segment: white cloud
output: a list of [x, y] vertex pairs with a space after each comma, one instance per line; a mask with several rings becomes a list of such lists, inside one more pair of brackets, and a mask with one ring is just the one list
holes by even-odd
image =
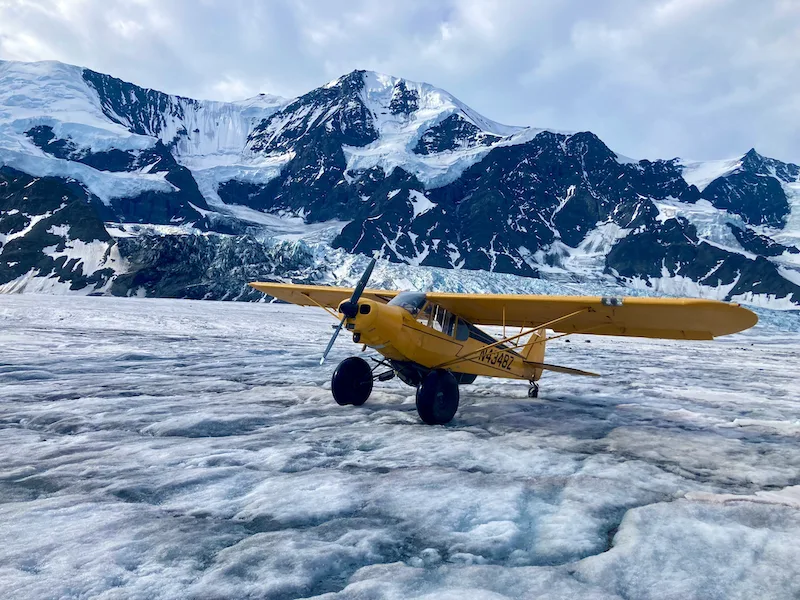
[[288, 96], [300, 94], [355, 68], [373, 69], [431, 83], [447, 89], [490, 118], [509, 123], [594, 131], [614, 149], [626, 155], [648, 157], [681, 155], [699, 158], [725, 157], [743, 152], [753, 145], [766, 154], [800, 162], [800, 123], [796, 117], [800, 94], [800, 6], [796, 0], [611, 0], [602, 3], [589, 0], [310, 0], [0, 0], [0, 58], [24, 60], [54, 59], [86, 66], [150, 87], [189, 96], [229, 99], [264, 92]]
[[0, 35], [0, 48], [2, 51], [0, 58], [5, 58], [10, 60], [31, 61], [47, 60], [55, 54], [53, 49], [44, 41], [26, 32], [21, 32], [17, 33], [9, 33]]
[[134, 39], [143, 31], [144, 26], [137, 21], [119, 19], [111, 22], [111, 27], [121, 35], [128, 39]]
[[225, 101], [233, 101], [248, 98], [257, 95], [259, 91], [238, 78], [230, 76], [226, 76], [211, 85], [211, 89], [213, 92], [213, 99], [217, 99]]

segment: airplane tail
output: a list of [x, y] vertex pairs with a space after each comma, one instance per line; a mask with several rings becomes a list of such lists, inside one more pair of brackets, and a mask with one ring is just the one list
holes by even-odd
[[533, 381], [539, 381], [544, 370], [574, 375], [600, 377], [597, 373], [590, 372], [577, 369], [544, 363], [545, 350], [546, 330], [542, 328], [533, 333], [521, 353], [525, 362], [528, 366], [533, 368]]
[[[542, 328], [535, 331], [531, 336], [527, 343], [522, 350], [521, 354], [524, 361], [536, 363], [540, 364], [544, 363], [545, 349], [546, 329]], [[533, 380], [539, 380], [542, 374], [542, 369], [538, 367], [535, 371]]]

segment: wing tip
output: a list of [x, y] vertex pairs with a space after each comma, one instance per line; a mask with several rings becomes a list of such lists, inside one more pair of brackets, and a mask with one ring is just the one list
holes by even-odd
[[729, 321], [725, 323], [726, 327], [719, 331], [712, 332], [713, 337], [719, 337], [742, 332], [756, 326], [759, 321], [758, 315], [753, 311], [737, 303], [725, 303], [732, 317]]

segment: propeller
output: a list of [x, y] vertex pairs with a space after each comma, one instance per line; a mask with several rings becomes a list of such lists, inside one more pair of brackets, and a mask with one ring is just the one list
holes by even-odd
[[320, 366], [324, 363], [334, 343], [342, 329], [347, 318], [352, 318], [356, 316], [358, 308], [358, 301], [366, 286], [374, 268], [376, 263], [376, 258], [373, 257], [367, 267], [357, 284], [350, 299], [340, 305], [339, 309], [343, 317], [336, 328], [324, 352], [320, 361]]

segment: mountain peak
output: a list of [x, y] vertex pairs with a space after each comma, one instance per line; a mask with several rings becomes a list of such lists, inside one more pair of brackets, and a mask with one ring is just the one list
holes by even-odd
[[313, 93], [318, 90], [341, 88], [345, 91], [357, 91], [364, 87], [364, 75], [366, 71], [357, 69], [345, 74], [344, 74], [313, 90], [308, 93]]
[[760, 154], [752, 147], [742, 158], [741, 165], [743, 170], [750, 171], [756, 174], [773, 176], [786, 183], [796, 182], [800, 176], [800, 166], [764, 156]]
[[756, 151], [755, 148], [751, 148], [748, 152], [744, 154], [741, 160], [741, 169], [747, 171], [752, 171], [756, 173], [759, 173], [765, 169], [765, 158]]
[[275, 157], [301, 152], [310, 142], [324, 138], [327, 143], [341, 146], [343, 154], [337, 159], [346, 172], [364, 172], [377, 167], [390, 174], [398, 166], [413, 174], [427, 186], [442, 185], [458, 177], [461, 172], [491, 149], [493, 145], [526, 129], [503, 125], [482, 116], [448, 92], [431, 85], [377, 72], [357, 69], [301, 96], [258, 125], [248, 139], [248, 149], [252, 154]]
[[745, 153], [742, 157], [743, 164], [747, 164], [749, 162], [753, 162], [760, 163], [764, 161], [764, 156], [757, 152], [755, 148], [751, 148], [748, 152]]

